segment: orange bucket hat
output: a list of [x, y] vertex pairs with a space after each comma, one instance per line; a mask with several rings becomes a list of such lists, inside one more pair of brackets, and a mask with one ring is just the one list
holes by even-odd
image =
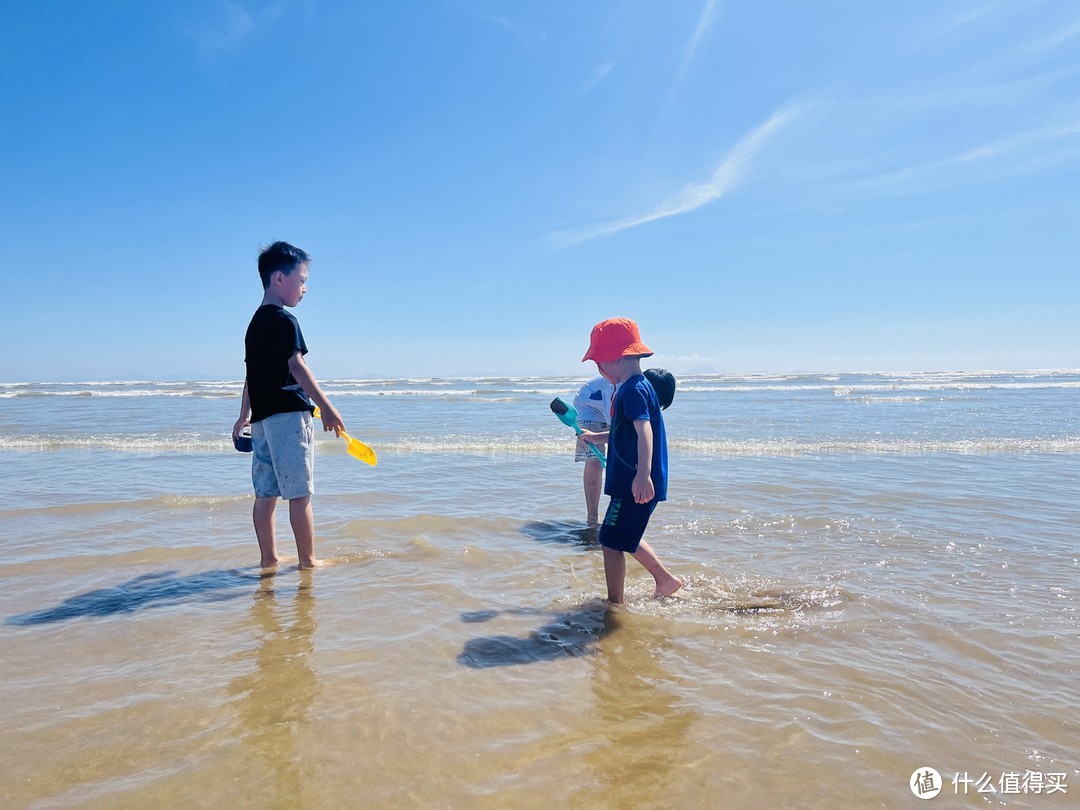
[[621, 357], [629, 355], [647, 357], [654, 353], [642, 342], [637, 324], [633, 320], [626, 318], [609, 318], [593, 327], [590, 338], [590, 347], [581, 362], [589, 360], [606, 363], [613, 362]]

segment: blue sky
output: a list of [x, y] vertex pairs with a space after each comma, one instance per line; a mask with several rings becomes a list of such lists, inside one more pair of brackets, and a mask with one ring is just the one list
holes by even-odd
[[297, 309], [319, 378], [422, 375], [592, 373], [580, 363], [593, 322], [616, 315], [636, 318], [659, 363], [677, 371], [756, 372], [1080, 368], [1080, 224], [1080, 6], [1070, 2], [983, 0], [914, 3], [701, 0], [513, 3], [478, 0], [384, 3], [195, 0], [179, 3], [53, 1], [7, 5], [0, 65], [0, 226], [9, 262], [5, 319], [16, 349], [0, 365], [3, 381], [175, 378], [240, 379], [243, 331], [262, 294], [254, 264], [261, 244], [285, 238], [313, 254], [309, 293]]

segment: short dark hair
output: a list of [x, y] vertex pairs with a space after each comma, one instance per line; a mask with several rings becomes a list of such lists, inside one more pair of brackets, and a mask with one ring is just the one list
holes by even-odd
[[263, 249], [258, 258], [258, 267], [264, 290], [269, 287], [271, 278], [274, 273], [280, 271], [286, 276], [303, 264], [311, 263], [310, 256], [304, 251], [284, 241], [276, 241]]
[[673, 375], [665, 369], [651, 368], [642, 372], [656, 392], [662, 409], [666, 409], [673, 401], [676, 385], [676, 381]]

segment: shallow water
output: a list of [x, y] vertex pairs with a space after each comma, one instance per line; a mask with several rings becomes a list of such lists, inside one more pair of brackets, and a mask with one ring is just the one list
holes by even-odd
[[[329, 384], [351, 431], [381, 455], [376, 469], [355, 462], [332, 437], [320, 439], [315, 508], [323, 570], [260, 575], [250, 521], [247, 463], [227, 442], [239, 391], [237, 384], [146, 383], [0, 387], [0, 475], [5, 486], [0, 636], [3, 646], [0, 800], [5, 807], [273, 806], [278, 807], [898, 807], [917, 802], [908, 784], [916, 769], [936, 768], [946, 783], [934, 806], [1067, 807], [1080, 796], [1080, 618], [1077, 613], [1080, 417], [1074, 401], [1080, 375], [1062, 373], [685, 379], [666, 418], [672, 445], [672, 496], [654, 515], [649, 541], [688, 585], [677, 599], [653, 601], [651, 580], [631, 562], [626, 611], [604, 606], [602, 558], [582, 520], [580, 467], [570, 461], [569, 433], [546, 408], [577, 385], [570, 379], [348, 381]], [[281, 550], [293, 552], [283, 509], [279, 521]], [[1030, 792], [1010, 791], [1010, 774], [1023, 775]]]

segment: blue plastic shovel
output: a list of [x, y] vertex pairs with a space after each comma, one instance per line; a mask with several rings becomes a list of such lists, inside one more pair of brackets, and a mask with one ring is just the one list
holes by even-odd
[[[564, 400], [557, 397], [550, 404], [550, 408], [557, 416], [561, 422], [575, 430], [576, 434], [580, 436], [583, 432], [577, 423], [577, 413], [575, 408]], [[602, 468], [606, 468], [606, 459], [602, 451], [592, 443], [586, 442], [587, 447], [592, 451], [601, 464]]]

